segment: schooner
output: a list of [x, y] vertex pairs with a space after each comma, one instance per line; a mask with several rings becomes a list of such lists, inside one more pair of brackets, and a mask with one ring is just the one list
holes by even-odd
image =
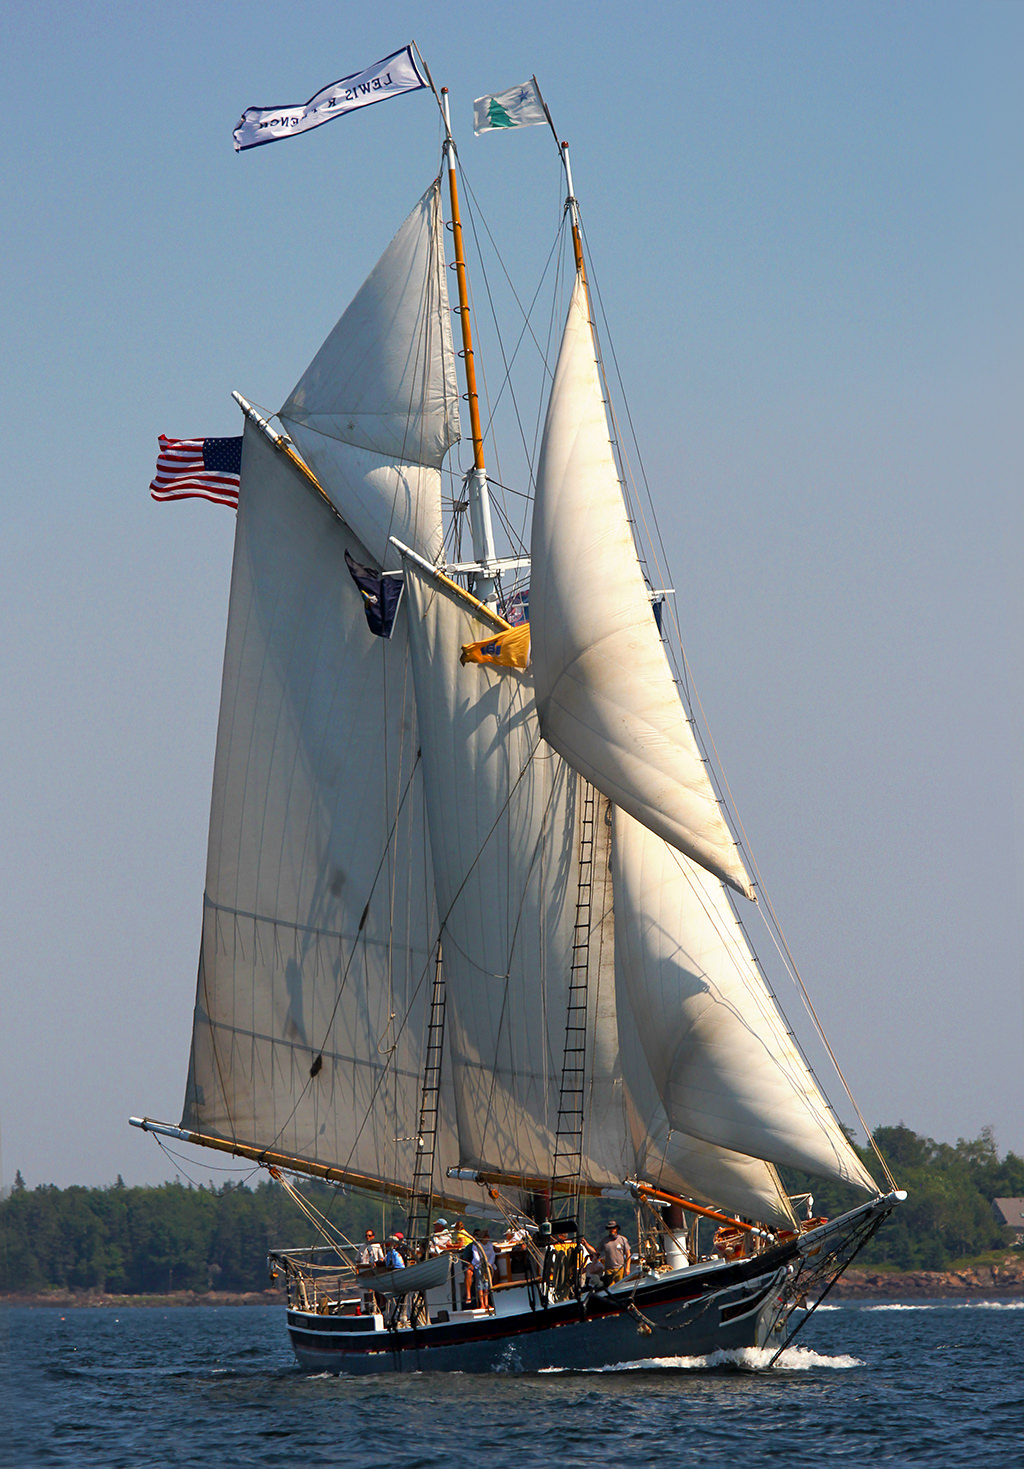
[[[773, 1361], [803, 1318], [796, 1307], [826, 1291], [903, 1195], [868, 1174], [780, 1013], [740, 918], [756, 912], [757, 893], [679, 692], [633, 535], [611, 429], [566, 144], [559, 144], [575, 276], [551, 384], [535, 480], [529, 553], [501, 555], [492, 526], [447, 92], [442, 92], [443, 164], [271, 423], [237, 394], [245, 419], [192, 1044], [181, 1124], [133, 1118], [133, 1125], [254, 1160], [287, 1181], [308, 1174], [399, 1200], [404, 1211], [407, 1268], [359, 1270], [353, 1250], [318, 1216], [322, 1245], [272, 1256], [289, 1285], [288, 1325], [299, 1363], [318, 1372], [584, 1367], [757, 1346]], [[427, 1252], [440, 1209], [503, 1221], [515, 1246], [499, 1251], [485, 1305], [464, 1301], [457, 1251]], [[452, 315], [458, 318], [472, 459], [453, 510], [470, 518], [472, 560], [445, 560], [444, 461], [462, 434]], [[592, 1267], [581, 1207], [595, 1197], [636, 1220], [635, 1268], [618, 1282]], [[838, 1220], [801, 1219], [777, 1172], [781, 1165], [854, 1186], [865, 1201]], [[446, 187], [458, 302], [449, 302], [442, 191]], [[414, 87], [434, 83], [409, 47], [378, 66], [408, 65]], [[529, 624], [511, 621], [513, 603], [528, 589]]]

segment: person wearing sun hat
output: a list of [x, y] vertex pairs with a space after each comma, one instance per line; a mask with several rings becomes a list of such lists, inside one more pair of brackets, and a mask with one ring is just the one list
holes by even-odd
[[603, 1267], [603, 1281], [606, 1286], [623, 1279], [629, 1270], [631, 1255], [630, 1245], [625, 1236], [619, 1234], [617, 1221], [611, 1219], [608, 1223], [608, 1236], [600, 1248], [600, 1256]]
[[434, 1228], [427, 1243], [427, 1256], [436, 1256], [453, 1247], [453, 1241], [446, 1218], [438, 1218], [435, 1222]]

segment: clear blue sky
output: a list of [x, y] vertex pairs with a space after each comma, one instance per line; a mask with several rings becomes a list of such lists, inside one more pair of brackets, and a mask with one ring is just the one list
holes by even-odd
[[[514, 269], [532, 287], [556, 230], [561, 190], [549, 134], [472, 138], [471, 99], [537, 74], [572, 155], [591, 248], [669, 552], [688, 653], [748, 836], [791, 945], [868, 1120], [905, 1123], [947, 1141], [993, 1124], [1000, 1147], [1023, 1151], [1021, 558], [1024, 7], [1014, 3], [737, 3], [377, 6], [248, 3], [40, 4], [6, 9], [3, 54], [8, 226], [4, 251], [0, 723], [0, 1178], [63, 1184], [158, 1181], [179, 1167], [125, 1123], [138, 1110], [177, 1121], [185, 1082], [233, 515], [205, 503], [158, 506], [148, 496], [158, 436], [238, 432], [231, 388], [276, 409], [438, 163], [436, 108], [423, 93], [237, 157], [230, 132], [245, 105], [295, 102], [415, 37], [440, 84], [448, 84], [468, 175]], [[217, 1175], [202, 1156], [185, 1166], [198, 1178]]]

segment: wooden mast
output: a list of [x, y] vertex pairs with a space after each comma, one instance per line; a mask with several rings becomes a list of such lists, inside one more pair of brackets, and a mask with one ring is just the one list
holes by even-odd
[[474, 553], [483, 570], [474, 577], [474, 591], [481, 602], [493, 608], [497, 605], [495, 586], [497, 569], [476, 377], [466, 270], [456, 172], [456, 151], [450, 125], [448, 89], [442, 87], [440, 100], [446, 135], [443, 150], [447, 165], [452, 229], [463, 351], [474, 465], [469, 478], [468, 493]]

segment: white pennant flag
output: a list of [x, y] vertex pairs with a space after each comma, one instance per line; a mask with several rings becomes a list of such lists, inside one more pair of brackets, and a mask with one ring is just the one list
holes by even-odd
[[504, 129], [546, 123], [548, 119], [534, 78], [528, 82], [501, 93], [479, 98], [474, 101], [474, 132], [478, 135], [489, 130]]
[[306, 103], [291, 107], [247, 108], [233, 134], [236, 151], [266, 144], [313, 128], [355, 109], [410, 91], [427, 87], [427, 81], [421, 74], [409, 45], [363, 71], [343, 78], [321, 90]]

